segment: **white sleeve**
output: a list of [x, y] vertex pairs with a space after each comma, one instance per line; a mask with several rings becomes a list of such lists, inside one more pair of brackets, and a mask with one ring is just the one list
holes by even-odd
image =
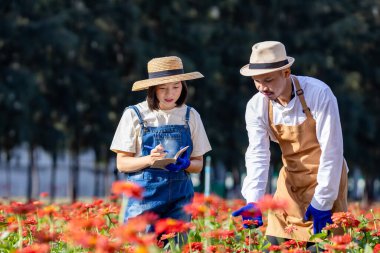
[[203, 155], [207, 152], [211, 150], [211, 146], [210, 144], [204, 127], [200, 116], [198, 112], [193, 108], [192, 108], [190, 112], [191, 112], [190, 117], [190, 123], [191, 137], [193, 144], [193, 150], [191, 156], [192, 157], [202, 156]]
[[138, 118], [133, 109], [126, 109], [123, 113], [115, 133], [110, 149], [115, 152], [120, 151], [136, 153], [136, 149], [138, 134], [139, 136], [140, 127], [139, 123]]
[[321, 152], [320, 163], [317, 176], [317, 186], [311, 203], [316, 209], [323, 210], [331, 210], [334, 202], [338, 196], [339, 186], [342, 171], [343, 159], [343, 142], [341, 126], [337, 101], [331, 90], [329, 88], [324, 90], [322, 97], [322, 102], [316, 117], [316, 126], [317, 138], [320, 144]]
[[246, 127], [248, 132], [249, 144], [245, 156], [247, 175], [243, 182], [242, 191], [243, 197], [249, 202], [257, 202], [265, 193], [268, 177], [270, 157], [270, 141], [267, 126], [263, 118], [255, 109], [261, 110], [265, 115], [265, 110], [259, 106], [253, 104], [251, 100], [247, 105], [245, 117], [246, 123]]

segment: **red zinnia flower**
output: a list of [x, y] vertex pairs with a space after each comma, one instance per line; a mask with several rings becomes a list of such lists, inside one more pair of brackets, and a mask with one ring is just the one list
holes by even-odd
[[297, 248], [297, 249], [282, 250], [283, 253], [311, 253], [311, 251]]
[[267, 249], [270, 251], [281, 251], [281, 247], [277, 245], [272, 245]]
[[167, 239], [174, 238], [176, 235], [176, 233], [170, 233], [166, 234], [163, 234], [160, 239], [162, 241]]
[[47, 243], [51, 242], [56, 241], [59, 239], [60, 239], [60, 234], [53, 232], [49, 232], [49, 230], [42, 230], [38, 231], [34, 231], [32, 234], [36, 241], [40, 243]]
[[110, 205], [108, 206], [102, 207], [97, 210], [101, 216], [102, 215], [115, 214], [119, 213], [119, 208], [115, 206]]
[[268, 194], [266, 195], [265, 195], [256, 203], [259, 209], [263, 212], [267, 211], [268, 210], [285, 210], [287, 207], [287, 202], [284, 200], [274, 198], [270, 195]]
[[332, 224], [325, 226], [323, 229], [323, 230], [328, 231], [330, 231], [339, 227], [337, 224]]
[[201, 218], [205, 217], [206, 215], [210, 210], [206, 205], [194, 202], [191, 203], [186, 205], [185, 205], [183, 209], [186, 213], [191, 214], [191, 215], [194, 219]]
[[336, 236], [333, 236], [331, 239], [332, 242], [336, 244], [343, 245], [350, 243], [352, 240], [351, 236], [349, 234], [345, 234], [341, 236], [340, 235]]
[[336, 212], [338, 213], [333, 213], [332, 217], [332, 221], [336, 224], [340, 226], [348, 228], [351, 227], [358, 227], [358, 226], [360, 223], [354, 216], [352, 213], [348, 212]]
[[37, 206], [32, 203], [24, 203], [26, 204], [19, 202], [12, 202], [8, 207], [8, 212], [16, 214], [25, 214], [33, 212], [37, 209]]
[[249, 227], [249, 228], [253, 228], [259, 225], [257, 224], [259, 223], [258, 220], [243, 220], [243, 225], [245, 225]]
[[53, 215], [59, 211], [59, 207], [55, 205], [48, 205], [50, 206], [46, 206], [42, 208], [43, 209], [38, 212], [39, 216], [49, 215]]
[[183, 251], [184, 253], [195, 252], [202, 252], [203, 250], [203, 246], [202, 242], [191, 242], [190, 244], [186, 244], [184, 248], [183, 247]]
[[112, 192], [115, 194], [123, 194], [127, 196], [127, 197], [131, 197], [139, 199], [142, 199], [143, 188], [137, 184], [130, 182], [121, 181], [117, 181], [112, 183]]
[[296, 241], [292, 239], [290, 240], [288, 240], [282, 243], [281, 246], [286, 249], [292, 249], [301, 248], [306, 246], [307, 242], [301, 241]]
[[162, 219], [158, 221], [157, 222], [155, 225], [155, 230], [156, 234], [169, 233], [181, 233], [186, 231], [189, 229], [189, 225], [183, 221], [181, 220], [177, 220], [170, 218], [165, 218], [167, 219]]
[[373, 253], [380, 253], [380, 244], [376, 244], [373, 250]]
[[295, 225], [291, 224], [287, 226], [284, 228], [284, 229], [287, 234], [292, 234], [296, 229], [297, 231], [297, 227]]
[[50, 195], [49, 194], [48, 192], [41, 192], [40, 195], [41, 198], [44, 198]]
[[50, 248], [49, 244], [33, 244], [21, 249], [18, 250], [14, 253], [48, 253], [50, 252]]

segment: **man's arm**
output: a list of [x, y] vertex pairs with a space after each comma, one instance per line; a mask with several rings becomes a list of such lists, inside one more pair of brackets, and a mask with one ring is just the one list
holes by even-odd
[[[245, 118], [249, 141], [249, 145], [245, 155], [245, 162], [247, 171], [247, 175], [243, 182], [242, 193], [243, 197], [249, 202], [257, 202], [265, 193], [268, 177], [269, 166], [270, 158], [268, 126], [266, 124], [263, 115], [267, 115], [262, 105], [261, 106], [256, 104], [251, 100], [247, 105]], [[261, 113], [257, 113], [261, 111]]]
[[343, 161], [343, 142], [341, 126], [337, 101], [335, 97], [330, 89], [326, 89], [321, 97], [321, 105], [316, 120], [316, 127], [317, 137], [320, 145], [321, 151], [320, 163], [318, 171], [317, 180], [318, 184], [315, 190], [315, 193], [311, 202], [312, 206], [319, 210], [331, 210], [334, 202], [338, 196], [339, 184], [341, 176]]

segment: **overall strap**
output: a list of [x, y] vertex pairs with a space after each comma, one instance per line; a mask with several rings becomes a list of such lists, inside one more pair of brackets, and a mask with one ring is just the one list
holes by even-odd
[[186, 126], [189, 127], [189, 123], [190, 113], [191, 107], [189, 106], [187, 106], [186, 114], [185, 119]]
[[304, 96], [304, 92], [301, 88], [300, 84], [298, 80], [295, 76], [291, 75], [291, 78], [294, 83], [296, 87], [296, 93], [299, 98], [302, 105], [303, 111], [306, 115], [308, 118], [312, 118], [311, 111], [310, 113], [310, 109], [307, 105]]
[[134, 105], [131, 106], [127, 108], [132, 108], [136, 113], [138, 117], [139, 121], [139, 125], [140, 124], [142, 129], [145, 127], [144, 122], [142, 118], [141, 114], [138, 109], [138, 108]]

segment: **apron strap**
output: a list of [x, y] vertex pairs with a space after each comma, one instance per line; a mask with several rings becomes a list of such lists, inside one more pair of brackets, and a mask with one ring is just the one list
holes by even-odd
[[300, 84], [297, 78], [293, 75], [291, 75], [291, 78], [294, 83], [296, 87], [296, 94], [299, 98], [302, 105], [303, 110], [303, 114], [304, 112], [308, 118], [312, 118], [311, 111], [310, 113], [310, 109], [307, 105], [303, 93], [304, 95], [304, 92], [300, 85]]
[[276, 138], [279, 139], [280, 137], [278, 135], [277, 130], [276, 132], [275, 127], [273, 121], [273, 106], [270, 100], [268, 98], [268, 117], [269, 125], [269, 129]]
[[[303, 110], [303, 111], [306, 115], [308, 117], [312, 118], [311, 111], [310, 113], [310, 108], [307, 106], [306, 101], [303, 94], [304, 94], [303, 89], [302, 90], [298, 80], [295, 76], [291, 75], [291, 78], [294, 83], [296, 87], [296, 93], [300, 100]], [[269, 99], [268, 101], [268, 118], [271, 125], [273, 121], [273, 106], [270, 101]]]
[[137, 115], [139, 120], [139, 124], [140, 124], [142, 129], [146, 128], [145, 127], [144, 122], [142, 118], [141, 114], [138, 109], [135, 105], [133, 105], [129, 107], [126, 109], [130, 108], [133, 109], [136, 113]]

